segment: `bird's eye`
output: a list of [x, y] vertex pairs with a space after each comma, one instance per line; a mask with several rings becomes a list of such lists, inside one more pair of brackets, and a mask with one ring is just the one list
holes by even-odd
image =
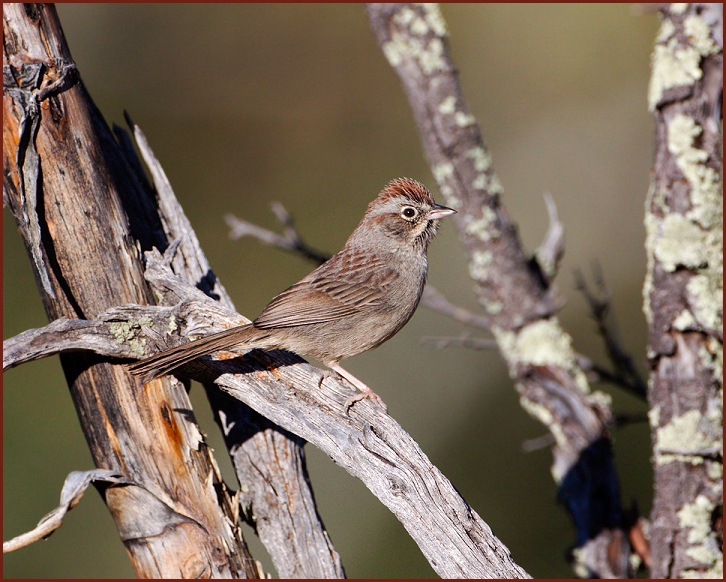
[[405, 218], [406, 219], [412, 219], [417, 215], [417, 211], [414, 207], [408, 206], [406, 206], [402, 208], [401, 212], [401, 216]]

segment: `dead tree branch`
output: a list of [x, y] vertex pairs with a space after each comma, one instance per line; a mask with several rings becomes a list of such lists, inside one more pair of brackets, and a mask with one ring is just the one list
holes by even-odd
[[622, 345], [611, 303], [611, 297], [601, 269], [598, 263], [593, 264], [593, 274], [596, 291], [590, 290], [582, 273], [578, 268], [574, 274], [577, 288], [583, 295], [588, 302], [593, 316], [597, 323], [599, 332], [605, 343], [608, 355], [614, 368], [614, 372], [608, 372], [603, 368], [593, 364], [591, 368], [603, 379], [623, 387], [639, 397], [645, 399], [647, 386], [638, 373], [632, 358]]
[[[206, 393], [231, 455], [239, 483], [246, 485], [239, 495], [243, 516], [247, 516], [269, 554], [279, 576], [287, 578], [343, 578], [345, 574], [340, 557], [336, 551], [319, 515], [306, 467], [304, 441], [282, 429], [241, 402], [222, 393], [212, 384], [204, 384]], [[164, 234], [152, 242], [162, 248], [172, 241], [168, 251], [171, 268], [184, 280], [195, 286], [230, 310], [235, 310], [231, 298], [214, 274], [192, 227], [176, 197], [163, 169], [140, 128], [127, 116], [127, 120], [145, 163], [151, 173], [154, 187], [151, 195], [157, 200], [158, 213]], [[125, 150], [130, 167], [142, 167], [132, 148], [128, 146]], [[167, 291], [162, 294], [166, 305], [178, 303], [179, 297]], [[116, 127], [116, 134], [122, 143], [130, 143], [124, 131]]]
[[[43, 517], [34, 529], [3, 543], [3, 554], [20, 549], [38, 541], [48, 538], [54, 531], [61, 527], [66, 513], [75, 507], [80, 501], [87, 488], [91, 483], [109, 485], [138, 486], [138, 484], [131, 483], [122, 476], [110, 471], [97, 469], [89, 471], [75, 471], [70, 473], [65, 480], [61, 493], [60, 505]], [[159, 522], [160, 527], [165, 526], [164, 522]]]
[[[454, 220], [469, 260], [469, 272], [477, 287], [477, 297], [491, 323], [491, 328], [527, 412], [545, 424], [556, 438], [552, 472], [559, 486], [559, 498], [568, 509], [577, 529], [576, 570], [588, 576], [627, 577], [629, 548], [623, 529], [619, 492], [607, 427], [611, 415], [608, 396], [590, 390], [586, 375], [578, 365], [570, 336], [562, 329], [555, 315], [560, 304], [550, 283], [550, 273], [555, 274], [557, 258], [561, 253], [562, 237], [556, 228], [542, 255], [529, 257], [520, 243], [515, 226], [499, 200], [503, 189], [496, 175], [478, 125], [465, 102], [455, 66], [450, 54], [445, 23], [437, 5], [391, 4], [367, 4], [367, 9], [372, 28], [387, 60], [399, 75], [419, 130], [423, 148], [446, 204], [458, 210]], [[551, 258], [555, 265], [538, 263], [542, 256]], [[551, 223], [558, 223], [551, 211]], [[620, 548], [615, 554], [609, 548]]]

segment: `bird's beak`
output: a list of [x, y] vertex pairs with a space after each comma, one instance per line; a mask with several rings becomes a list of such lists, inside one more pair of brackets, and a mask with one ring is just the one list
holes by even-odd
[[435, 204], [432, 210], [429, 211], [427, 216], [429, 220], [434, 220], [443, 218], [452, 214], [456, 213], [456, 210], [443, 206], [444, 205]]

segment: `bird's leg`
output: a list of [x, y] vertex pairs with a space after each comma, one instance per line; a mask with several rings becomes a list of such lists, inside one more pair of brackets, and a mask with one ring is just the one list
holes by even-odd
[[347, 380], [361, 392], [358, 394], [350, 397], [345, 401], [346, 413], [354, 403], [367, 398], [376, 401], [387, 413], [387, 407], [380, 397], [369, 387], [350, 373], [345, 370], [338, 363], [328, 363], [327, 366]]

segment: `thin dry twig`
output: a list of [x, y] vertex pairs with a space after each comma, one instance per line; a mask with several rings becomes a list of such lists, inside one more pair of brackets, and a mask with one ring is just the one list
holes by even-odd
[[498, 348], [496, 341], [491, 339], [471, 337], [468, 335], [463, 335], [458, 337], [436, 336], [425, 336], [421, 338], [421, 343], [433, 344], [436, 349], [441, 350], [451, 347], [462, 347], [477, 350], [493, 350]]
[[544, 197], [549, 219], [549, 225], [548, 230], [542, 243], [539, 248], [535, 251], [535, 256], [540, 267], [542, 274], [546, 277], [548, 282], [553, 281], [557, 274], [561, 260], [564, 255], [565, 248], [564, 225], [559, 219], [557, 208], [553, 198], [549, 192], [544, 192]]
[[600, 366], [591, 362], [589, 368], [603, 379], [622, 387], [641, 398], [645, 400], [647, 392], [647, 386], [638, 373], [632, 358], [622, 346], [616, 320], [611, 301], [611, 295], [605, 281], [600, 262], [594, 261], [592, 267], [595, 290], [590, 289], [580, 269], [574, 271], [576, 287], [583, 295], [587, 301], [593, 317], [597, 321], [598, 331], [605, 343], [608, 355], [614, 367], [614, 371], [610, 372]]
[[73, 471], [67, 476], [61, 492], [60, 505], [43, 517], [35, 528], [3, 543], [3, 553], [8, 553], [30, 545], [49, 536], [62, 525], [64, 516], [79, 503], [88, 486], [93, 482], [101, 482], [107, 484], [132, 484], [129, 480], [114, 471], [99, 469], [86, 471]]
[[321, 264], [330, 258], [330, 255], [309, 246], [300, 235], [294, 223], [293, 217], [280, 202], [275, 201], [271, 202], [271, 209], [283, 227], [283, 234], [279, 234], [228, 213], [225, 216], [225, 220], [231, 229], [229, 235], [231, 239], [237, 240], [246, 236], [252, 236], [267, 245], [276, 247], [297, 253], [308, 259]]

